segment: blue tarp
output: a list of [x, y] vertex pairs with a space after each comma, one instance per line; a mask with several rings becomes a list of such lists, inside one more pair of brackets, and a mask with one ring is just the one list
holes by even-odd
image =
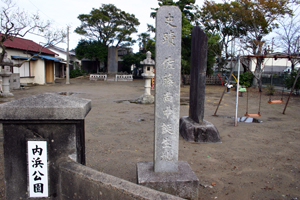
[[[29, 57], [15, 56], [11, 56], [12, 59], [23, 60], [28, 60], [29, 58]], [[36, 61], [38, 59], [36, 58], [31, 58], [32, 61]]]
[[48, 60], [52, 60], [56, 62], [60, 62], [60, 59], [55, 58], [50, 56], [42, 55], [38, 55], [40, 58]]

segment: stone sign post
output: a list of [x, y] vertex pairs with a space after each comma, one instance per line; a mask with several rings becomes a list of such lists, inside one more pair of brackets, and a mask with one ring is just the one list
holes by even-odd
[[27, 199], [31, 198], [40, 199], [63, 199], [60, 195], [59, 164], [64, 161], [65, 162], [71, 159], [78, 163], [85, 164], [85, 154], [84, 119], [91, 108], [91, 101], [86, 99], [81, 99], [69, 96], [64, 96], [52, 93], [46, 93], [39, 95], [33, 96], [6, 103], [0, 105], [0, 121], [3, 125], [3, 133], [4, 139], [3, 143], [4, 151], [5, 183], [5, 193], [6, 199]]
[[181, 64], [181, 22], [182, 18], [180, 9], [175, 6], [163, 6], [157, 11], [156, 18], [156, 67], [155, 72], [156, 76], [155, 85], [155, 127], [154, 162], [141, 162], [137, 164], [138, 178], [138, 183], [142, 185], [186, 198], [192, 199], [197, 198], [199, 181], [191, 169], [187, 162], [182, 161], [178, 161], [179, 135], [179, 121], [180, 99], [180, 86]]
[[118, 72], [118, 51], [117, 47], [113, 47], [113, 46], [108, 48], [108, 52], [107, 69], [108, 74], [107, 81], [115, 81], [115, 76]]
[[206, 75], [207, 61], [207, 41], [208, 39], [206, 34], [197, 26], [193, 28], [192, 33], [191, 61], [191, 67], [190, 72], [191, 76], [190, 91], [190, 102], [189, 117], [185, 116], [180, 119], [180, 133], [184, 139], [190, 142], [221, 142], [218, 131], [215, 126], [211, 123], [207, 121], [203, 120], [204, 116], [205, 90]]

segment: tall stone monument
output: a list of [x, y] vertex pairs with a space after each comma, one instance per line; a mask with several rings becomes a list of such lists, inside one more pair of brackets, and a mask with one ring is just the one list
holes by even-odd
[[203, 120], [204, 116], [205, 90], [206, 75], [207, 63], [207, 41], [208, 39], [206, 35], [200, 28], [201, 27], [195, 26], [192, 31], [191, 61], [191, 67], [190, 72], [191, 76], [190, 91], [190, 102], [189, 117], [185, 116], [180, 119], [180, 133], [184, 139], [190, 142], [221, 142], [218, 131], [215, 126], [211, 123], [207, 121]]
[[138, 184], [146, 186], [158, 190], [185, 198], [192, 199], [196, 199], [198, 195], [198, 188], [199, 180], [191, 169], [187, 162], [183, 161], [178, 161], [179, 133], [179, 120], [180, 98], [180, 85], [181, 63], [181, 12], [177, 6], [163, 6], [157, 11], [156, 18], [156, 67], [155, 71], [156, 75], [155, 86], [155, 129], [154, 162], [139, 162], [137, 165], [137, 172]]
[[107, 81], [115, 81], [115, 76], [118, 72], [118, 51], [117, 47], [109, 47], [108, 50], [108, 59], [107, 63], [108, 67], [108, 74]]

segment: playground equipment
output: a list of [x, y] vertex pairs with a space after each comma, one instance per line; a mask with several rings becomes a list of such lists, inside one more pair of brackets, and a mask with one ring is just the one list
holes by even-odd
[[[268, 102], [269, 104], [274, 103], [283, 103], [286, 101], [283, 101], [284, 85], [282, 88], [282, 96], [280, 100], [272, 100], [271, 97], [271, 93], [269, 96], [269, 101]], [[271, 86], [273, 86], [273, 80], [272, 82], [273, 78], [273, 58], [272, 61], [272, 69], [271, 82]], [[286, 67], [287, 65], [287, 60], [286, 62]], [[276, 57], [275, 59], [277, 59]]]
[[283, 111], [283, 114], [285, 114], [285, 111], [288, 104], [290, 98], [292, 94], [298, 79], [300, 71], [300, 69], [298, 69], [297, 75], [294, 82], [293, 86], [291, 90], [287, 101], [285, 107]]
[[260, 92], [259, 103], [258, 113], [256, 114], [248, 114], [248, 99], [249, 93], [247, 89], [247, 101], [246, 108], [246, 112], [245, 116], [252, 117], [260, 117], [261, 115], [260, 111], [261, 103], [261, 93], [263, 92]]
[[[220, 105], [226, 90], [227, 86], [225, 86], [225, 87], [222, 94], [217, 107], [213, 116], [218, 116], [216, 114]], [[228, 85], [230, 81], [230, 79], [231, 75], [227, 81], [226, 85]], [[234, 67], [232, 67], [230, 74], [232, 74], [234, 69]], [[218, 74], [217, 75], [220, 77]], [[223, 87], [223, 84], [222, 85]]]
[[[221, 77], [218, 73], [216, 73], [219, 78], [220, 78], [222, 86], [223, 86], [223, 81]], [[226, 78], [227, 78], [227, 77], [226, 76]]]
[[271, 98], [271, 94], [269, 97], [269, 101], [268, 102], [269, 104], [274, 103], [283, 103], [286, 101], [283, 101], [283, 99], [284, 87], [283, 87], [281, 100], [272, 100]]

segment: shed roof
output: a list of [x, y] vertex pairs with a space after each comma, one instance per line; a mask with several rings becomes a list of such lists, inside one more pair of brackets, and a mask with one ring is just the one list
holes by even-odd
[[[40, 53], [40, 49], [42, 53], [52, 55], [57, 55], [56, 53], [44, 47], [44, 48], [40, 45], [31, 40], [26, 39], [17, 37], [16, 37], [12, 40], [14, 41], [9, 40], [9, 39], [7, 40], [3, 43], [6, 48], [10, 48], [29, 51]], [[0, 33], [0, 37], [4, 34]]]

